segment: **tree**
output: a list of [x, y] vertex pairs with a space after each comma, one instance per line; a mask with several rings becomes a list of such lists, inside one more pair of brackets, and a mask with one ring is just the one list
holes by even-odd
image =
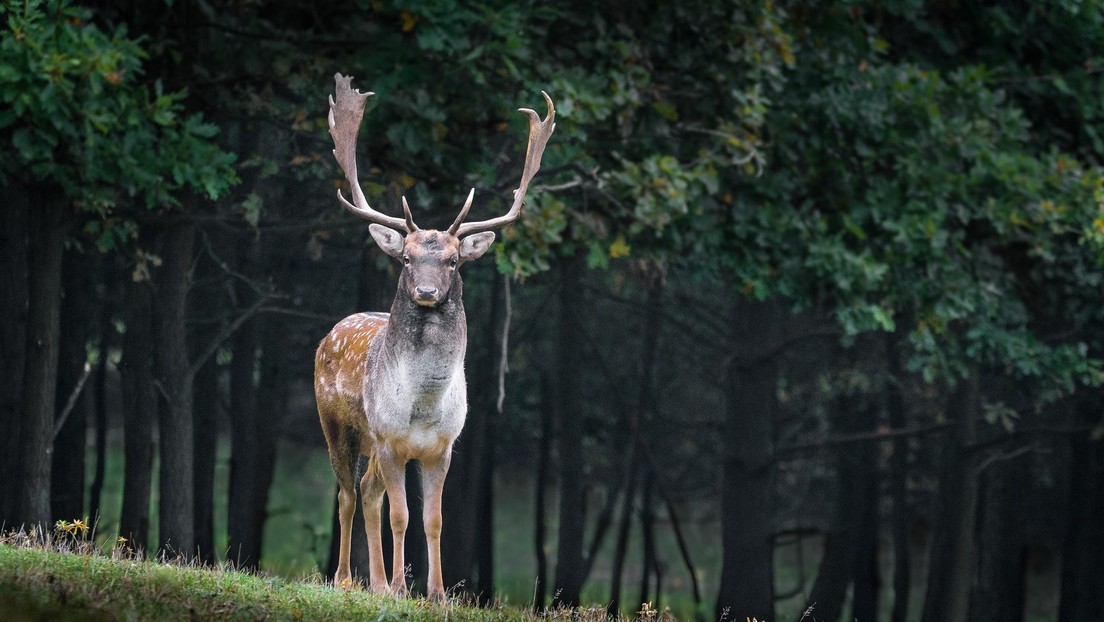
[[0, 45], [0, 57], [5, 68], [0, 77], [0, 100], [8, 107], [0, 117], [0, 131], [15, 149], [0, 156], [0, 184], [14, 192], [24, 191], [28, 197], [28, 232], [31, 250], [28, 275], [29, 327], [22, 395], [20, 514], [23, 523], [45, 525], [50, 519], [49, 497], [50, 463], [56, 385], [62, 244], [76, 215], [96, 215], [82, 230], [103, 248], [113, 248], [134, 229], [113, 216], [119, 203], [174, 204], [173, 191], [187, 186], [216, 196], [234, 179], [228, 166], [232, 158], [207, 141], [216, 130], [198, 115], [181, 116], [180, 93], [164, 93], [160, 86], [141, 83], [141, 48], [120, 29], [106, 33], [90, 22], [91, 13], [63, 1], [29, 2], [19, 7], [6, 6], [7, 19]]

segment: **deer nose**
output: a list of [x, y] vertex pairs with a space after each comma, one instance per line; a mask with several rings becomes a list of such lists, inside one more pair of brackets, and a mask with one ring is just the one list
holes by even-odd
[[419, 298], [424, 299], [432, 299], [436, 298], [438, 291], [436, 287], [430, 286], [424, 286], [420, 285], [416, 287], [416, 292]]

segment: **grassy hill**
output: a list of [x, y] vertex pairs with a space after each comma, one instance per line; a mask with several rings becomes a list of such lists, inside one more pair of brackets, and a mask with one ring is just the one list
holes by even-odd
[[[507, 608], [474, 608], [455, 602], [435, 603], [420, 599], [402, 599], [372, 594], [359, 590], [345, 591], [317, 581], [300, 582], [220, 569], [134, 559], [117, 549], [109, 556], [86, 546], [40, 545], [32, 539], [7, 536], [0, 546], [0, 620], [15, 622], [47, 620], [152, 620], [167, 622], [178, 620], [323, 620], [418, 621], [445, 620], [491, 622], [514, 620], [605, 620], [605, 609], [534, 612]], [[646, 612], [642, 619], [658, 619], [666, 616], [657, 612]]]

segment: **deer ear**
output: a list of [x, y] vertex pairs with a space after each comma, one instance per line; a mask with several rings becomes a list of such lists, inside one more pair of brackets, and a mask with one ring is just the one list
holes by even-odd
[[404, 245], [404, 239], [397, 231], [378, 224], [371, 224], [369, 227], [369, 232], [377, 244], [384, 252], [393, 257], [398, 258], [402, 256]]
[[495, 240], [495, 232], [484, 232], [465, 237], [460, 240], [460, 256], [463, 261], [468, 261], [476, 259], [484, 254]]

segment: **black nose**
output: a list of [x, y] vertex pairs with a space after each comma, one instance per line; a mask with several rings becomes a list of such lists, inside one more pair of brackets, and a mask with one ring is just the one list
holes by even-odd
[[416, 292], [420, 298], [428, 299], [436, 297], [438, 292], [437, 288], [430, 286], [416, 286]]

